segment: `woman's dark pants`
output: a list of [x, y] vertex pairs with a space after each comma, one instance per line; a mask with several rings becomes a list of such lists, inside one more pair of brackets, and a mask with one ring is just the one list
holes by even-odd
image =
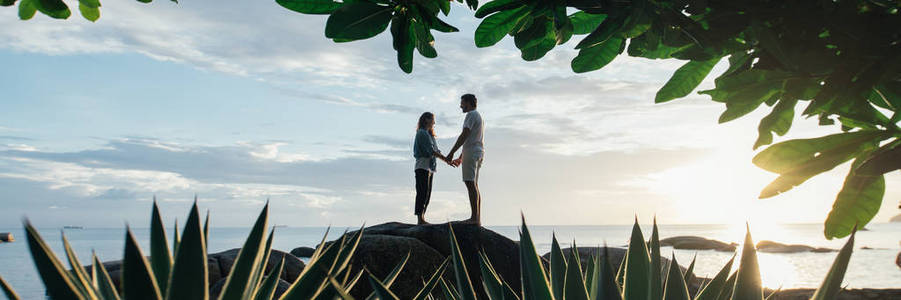
[[423, 215], [429, 203], [432, 189], [432, 183], [433, 177], [431, 171], [420, 169], [416, 169], [415, 172], [416, 187], [415, 208], [415, 215]]

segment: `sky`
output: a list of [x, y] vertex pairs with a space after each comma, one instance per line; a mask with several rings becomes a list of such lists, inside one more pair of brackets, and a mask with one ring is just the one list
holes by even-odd
[[[404, 74], [397, 66], [388, 33], [368, 40], [337, 44], [324, 37], [325, 16], [302, 15], [280, 7], [274, 1], [230, 2], [215, 5], [202, 1], [168, 2], [104, 1], [100, 21], [89, 23], [74, 12], [70, 20], [54, 20], [39, 14], [29, 21], [18, 21], [15, 8], [0, 8], [0, 89], [0, 227], [19, 227], [24, 216], [40, 227], [66, 226], [119, 227], [124, 223], [146, 225], [154, 196], [168, 220], [185, 217], [196, 194], [200, 208], [210, 211], [213, 226], [249, 226], [267, 199], [272, 207], [271, 223], [292, 226], [355, 226], [393, 221], [413, 222], [414, 187], [412, 141], [418, 116], [426, 110], [436, 113], [440, 148], [447, 152], [461, 128], [460, 94], [475, 93], [484, 121], [486, 154], [480, 178], [483, 225], [518, 225], [521, 212], [530, 224], [579, 225], [631, 223], [636, 216], [645, 224], [655, 215], [661, 224], [741, 223], [816, 223], [824, 221], [849, 166], [843, 165], [779, 196], [764, 200], [757, 199], [760, 190], [777, 176], [751, 165], [757, 122], [768, 112], [764, 107], [731, 123], [716, 124], [724, 106], [698, 94], [664, 104], [653, 104], [654, 94], [681, 63], [621, 56], [600, 71], [575, 75], [569, 67], [575, 41], [559, 46], [538, 62], [523, 62], [509, 37], [491, 48], [476, 48], [472, 39], [478, 20], [462, 5], [455, 3], [448, 21], [461, 29], [459, 33], [435, 33], [438, 58], [415, 57], [413, 74]], [[434, 223], [467, 218], [470, 212], [460, 170], [441, 165], [436, 175], [434, 191], [426, 217]], [[901, 195], [900, 174], [887, 175], [887, 193], [876, 222], [884, 222], [897, 213]], [[818, 127], [815, 120], [797, 118], [787, 138], [808, 138], [838, 132], [838, 127]], [[711, 74], [725, 71], [724, 61]], [[709, 79], [700, 88], [713, 87]]]

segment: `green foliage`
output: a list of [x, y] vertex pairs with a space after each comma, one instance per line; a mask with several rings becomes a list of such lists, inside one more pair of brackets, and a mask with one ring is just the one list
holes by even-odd
[[[521, 299], [602, 300], [690, 299], [686, 282], [694, 262], [686, 274], [682, 274], [679, 264], [673, 255], [665, 278], [654, 277], [648, 250], [636, 220], [624, 265], [626, 285], [620, 288], [605, 246], [602, 255], [592, 255], [584, 273], [574, 241], [569, 255], [563, 255], [554, 237], [555, 251], [566, 260], [562, 265], [564, 277], [563, 290], [560, 296], [553, 294], [547, 279], [548, 270], [538, 257], [528, 229], [523, 218], [520, 245], [520, 258], [522, 294], [516, 295], [510, 285], [499, 277], [485, 252], [478, 252], [482, 284], [489, 299], [517, 300]], [[73, 272], [66, 270], [27, 219], [24, 223], [31, 254], [51, 299], [119, 299], [122, 295], [130, 299], [163, 299], [156, 282], [156, 272], [144, 258], [132, 232], [127, 228], [121, 295], [113, 285], [107, 272], [96, 255], [92, 256], [91, 277], [87, 275], [63, 236], [63, 244]], [[392, 284], [402, 271], [410, 256], [409, 252], [384, 279], [380, 279], [364, 269], [351, 280], [348, 265], [363, 234], [363, 228], [352, 234], [344, 234], [340, 240], [325, 244], [325, 236], [299, 277], [279, 299], [353, 299], [348, 293], [364, 272], [374, 291], [369, 299], [399, 299], [391, 290]], [[283, 257], [268, 275], [263, 275], [271, 248], [273, 233], [266, 235], [268, 203], [261, 212], [238, 255], [220, 299], [274, 300], [274, 292], [285, 265]], [[174, 265], [168, 275], [169, 288], [164, 299], [207, 299], [207, 277], [205, 255], [198, 252], [205, 249], [205, 231], [201, 229], [196, 201], [185, 224], [183, 241], [179, 244]], [[729, 276], [734, 256], [693, 300], [712, 300], [763, 299], [756, 253], [752, 238], [747, 233], [739, 270]], [[430, 299], [435, 286], [440, 286], [443, 297], [452, 300], [475, 299], [475, 294], [454, 231], [450, 228], [448, 237], [452, 254], [435, 270], [413, 300]], [[833, 299], [838, 293], [853, 250], [854, 231], [839, 254], [813, 299]], [[664, 289], [661, 296], [648, 297], [652, 280], [659, 280]], [[455, 284], [451, 288], [443, 278], [449, 264], [453, 266]], [[8, 299], [19, 298], [0, 276], [0, 285]], [[659, 245], [656, 223], [649, 245]], [[166, 233], [151, 227], [152, 235]], [[153, 220], [159, 216], [155, 203]]]

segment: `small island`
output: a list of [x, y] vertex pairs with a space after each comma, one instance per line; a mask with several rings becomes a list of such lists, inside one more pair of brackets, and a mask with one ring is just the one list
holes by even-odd
[[15, 240], [12, 234], [7, 232], [0, 232], [0, 243], [11, 242], [15, 241]]

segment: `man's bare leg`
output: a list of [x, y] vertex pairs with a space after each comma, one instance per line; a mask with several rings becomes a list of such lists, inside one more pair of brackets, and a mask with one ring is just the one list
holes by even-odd
[[471, 208], [471, 217], [468, 219], [461, 222], [462, 223], [480, 225], [480, 203], [481, 201], [480, 194], [477, 183], [474, 181], [464, 181], [468, 191]]
[[417, 215], [417, 223], [418, 225], [422, 225], [431, 224], [425, 220], [423, 215]]

